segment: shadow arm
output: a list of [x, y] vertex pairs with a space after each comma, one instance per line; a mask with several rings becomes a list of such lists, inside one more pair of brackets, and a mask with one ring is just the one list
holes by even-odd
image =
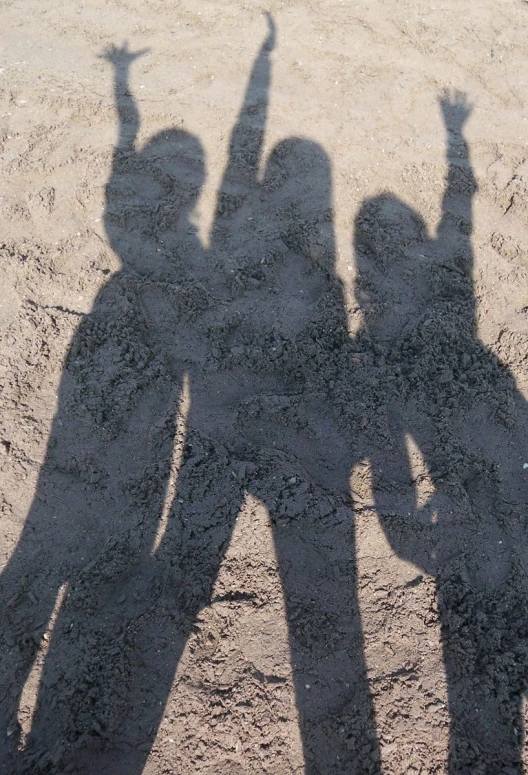
[[119, 131], [115, 151], [124, 150], [133, 150], [140, 125], [140, 120], [138, 107], [129, 87], [129, 74], [130, 66], [134, 60], [146, 53], [147, 49], [134, 52], [129, 51], [127, 42], [122, 47], [110, 46], [101, 56], [111, 63], [114, 69], [114, 96], [118, 119]]
[[253, 66], [244, 97], [243, 103], [230, 137], [228, 161], [224, 173], [219, 191], [220, 196], [228, 183], [237, 178], [241, 170], [245, 180], [251, 183], [256, 182], [260, 164], [268, 110], [271, 72], [270, 54], [275, 45], [275, 27], [272, 17], [268, 14], [269, 33], [261, 48]]
[[456, 92], [452, 95], [445, 93], [440, 100], [440, 104], [447, 136], [446, 149], [446, 158], [448, 167], [442, 205], [442, 214], [438, 230], [438, 239], [443, 240], [448, 240], [455, 224], [468, 239], [472, 231], [472, 201], [477, 188], [476, 180], [472, 169], [468, 144], [463, 134], [463, 128], [472, 111], [472, 106], [461, 92]]

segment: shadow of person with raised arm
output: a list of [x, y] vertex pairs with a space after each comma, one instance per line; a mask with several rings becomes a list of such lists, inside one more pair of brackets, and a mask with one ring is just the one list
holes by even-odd
[[[262, 501], [269, 510], [285, 596], [297, 704], [300, 714], [307, 773], [378, 773], [379, 759], [374, 716], [367, 683], [356, 584], [355, 552], [349, 495], [350, 443], [330, 402], [333, 381], [346, 366], [349, 342], [341, 283], [334, 274], [335, 253], [330, 161], [318, 144], [294, 137], [276, 145], [262, 169], [275, 31], [270, 17], [270, 32], [255, 61], [239, 117], [233, 129], [208, 252], [202, 250], [191, 218], [203, 178], [203, 156], [198, 139], [174, 129], [159, 133], [142, 148], [137, 148], [139, 114], [128, 84], [128, 69], [136, 55], [124, 47], [106, 53], [114, 68], [119, 134], [106, 193], [105, 224], [109, 241], [124, 266], [100, 292], [93, 309], [80, 323], [66, 359], [57, 412], [33, 505], [19, 543], [1, 581], [12, 641], [2, 654], [8, 702], [4, 710], [14, 749], [6, 773], [52, 770], [59, 763], [84, 773], [141, 774], [158, 731], [180, 657], [202, 609], [211, 603], [212, 589], [237, 517], [249, 493]], [[33, 664], [43, 662], [37, 705], [26, 741], [15, 723], [22, 691]], [[51, 620], [50, 644], [43, 638]], [[25, 632], [22, 650], [15, 644]]]
[[[174, 353], [190, 362], [197, 344], [188, 337], [171, 338], [170, 358], [162, 335], [171, 322], [160, 319], [171, 305], [166, 301], [191, 274], [191, 295], [204, 268], [203, 252], [190, 216], [204, 179], [204, 159], [199, 139], [181, 130], [168, 130], [153, 137], [142, 149], [136, 148], [140, 114], [128, 89], [129, 66], [138, 55], [124, 48], [108, 50], [106, 57], [115, 67], [115, 95], [120, 135], [113, 154], [111, 175], [106, 188], [105, 226], [110, 243], [123, 265], [101, 288], [89, 314], [82, 317], [66, 356], [58, 396], [58, 405], [32, 505], [16, 548], [0, 579], [2, 620], [1, 671], [1, 734], [0, 773], [47, 771], [58, 763], [66, 749], [85, 748], [88, 761], [130, 711], [125, 703], [134, 699], [125, 683], [135, 657], [131, 625], [151, 607], [160, 587], [160, 574], [150, 555], [158, 531], [167, 489], [178, 406], [185, 376]], [[28, 677], [39, 696], [32, 714], [20, 704]], [[41, 670], [40, 683], [31, 671]], [[47, 313], [60, 317], [60, 310]]]
[[476, 186], [463, 129], [471, 109], [463, 95], [444, 95], [440, 102], [447, 135], [447, 178], [437, 239], [428, 239], [422, 218], [394, 196], [384, 195], [364, 202], [355, 220], [355, 246], [357, 265], [356, 296], [365, 316], [361, 336], [381, 363], [385, 434], [372, 441], [365, 437], [363, 455], [370, 460], [376, 509], [386, 535], [396, 554], [436, 578], [450, 718], [449, 775], [521, 773], [522, 734], [521, 701], [527, 686], [528, 630], [525, 523], [528, 488], [523, 462], [528, 426], [528, 410], [510, 372], [478, 338], [473, 270], [472, 227], [472, 201]]
[[[143, 747], [148, 751], [160, 722], [180, 656], [203, 608], [212, 603], [213, 587], [238, 516], [249, 495], [258, 498], [269, 510], [285, 599], [295, 687], [307, 773], [324, 772], [377, 774], [379, 766], [375, 721], [367, 683], [357, 599], [354, 543], [350, 533], [348, 440], [340, 432], [340, 421], [328, 406], [328, 372], [332, 349], [348, 342], [341, 284], [334, 275], [335, 253], [330, 162], [323, 149], [313, 142], [293, 137], [276, 145], [263, 165], [275, 31], [269, 16], [270, 30], [252, 68], [242, 106], [230, 138], [227, 164], [220, 184], [200, 308], [181, 308], [171, 330], [169, 313], [159, 323], [168, 356], [188, 370], [190, 405], [186, 419], [186, 438], [171, 507], [152, 558], [163, 576], [158, 603], [142, 620], [135, 637], [136, 654], [141, 654], [127, 677], [134, 706], [142, 709], [142, 716], [131, 714], [119, 731], [122, 740], [131, 742], [153, 730]], [[176, 354], [170, 337], [194, 337], [196, 331], [206, 332], [206, 358], [200, 366]], [[135, 751], [126, 771], [141, 772], [141, 763]]]
[[270, 516], [286, 606], [296, 697], [307, 773], [378, 773], [379, 762], [374, 715], [367, 683], [357, 598], [354, 547], [349, 527], [353, 515], [349, 503], [350, 446], [340, 430], [339, 418], [328, 408], [328, 352], [348, 340], [341, 284], [334, 275], [335, 251], [330, 160], [321, 147], [306, 139], [290, 138], [275, 146], [263, 164], [271, 75], [271, 52], [276, 44], [273, 20], [269, 17], [270, 33], [255, 61], [239, 115], [230, 137], [228, 160], [220, 186], [209, 248], [209, 290], [216, 300], [215, 307], [202, 311], [200, 326], [209, 332], [211, 346], [207, 369], [194, 371], [190, 379], [191, 407], [187, 425], [187, 444], [170, 517], [156, 557], [174, 569], [173, 610], [180, 610], [189, 632], [200, 610], [210, 603], [213, 586], [237, 517], [249, 494], [265, 504]]

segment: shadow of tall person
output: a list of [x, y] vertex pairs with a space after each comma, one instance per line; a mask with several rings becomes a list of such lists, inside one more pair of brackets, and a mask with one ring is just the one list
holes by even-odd
[[335, 253], [330, 159], [320, 146], [303, 138], [288, 138], [274, 147], [263, 165], [271, 72], [270, 53], [276, 43], [272, 19], [269, 34], [253, 66], [241, 110], [230, 137], [228, 160], [220, 186], [209, 248], [209, 283], [204, 283], [216, 300], [216, 306], [202, 311], [199, 326], [209, 334], [208, 369], [195, 370], [190, 377], [191, 406], [187, 422], [187, 444], [171, 512], [156, 558], [172, 570], [170, 610], [182, 612], [187, 636], [201, 609], [210, 603], [213, 587], [238, 514], [249, 495], [258, 498], [269, 511], [285, 600], [297, 704], [307, 773], [377, 773], [379, 762], [374, 715], [367, 683], [357, 598], [354, 541], [350, 529], [353, 514], [349, 498], [350, 443], [328, 401], [328, 367], [337, 368], [329, 352], [349, 340], [341, 284], [334, 274]]
[[447, 178], [437, 239], [428, 239], [422, 217], [390, 194], [365, 201], [355, 220], [355, 247], [358, 272], [355, 292], [365, 318], [361, 336], [382, 363], [384, 437], [370, 442], [365, 437], [363, 455], [370, 460], [376, 509], [387, 538], [397, 555], [436, 577], [438, 602], [451, 722], [449, 766], [450, 774], [521, 772], [522, 725], [521, 702], [526, 685], [528, 619], [525, 532], [527, 484], [523, 461], [528, 425], [528, 408], [507, 368], [478, 338], [473, 270], [472, 229], [472, 201], [476, 186], [463, 129], [471, 109], [463, 94], [444, 95], [440, 102], [447, 134]]
[[[170, 470], [176, 415], [184, 378], [174, 351], [191, 366], [194, 341], [181, 336], [168, 356], [159, 328], [164, 309], [158, 302], [187, 278], [188, 255], [192, 255], [191, 274], [203, 268], [203, 252], [190, 216], [204, 179], [204, 158], [199, 140], [184, 131], [170, 129], [155, 136], [139, 151], [136, 146], [140, 115], [128, 89], [128, 69], [136, 56], [126, 48], [110, 50], [105, 57], [115, 66], [115, 96], [120, 129], [106, 192], [105, 226], [110, 243], [123, 265], [101, 288], [90, 312], [82, 318], [66, 354], [57, 407], [33, 502], [17, 545], [0, 579], [2, 620], [1, 677], [1, 773], [46, 771], [58, 763], [67, 748], [97, 746], [127, 712], [123, 704], [131, 698], [123, 688], [133, 650], [128, 644], [130, 624], [153, 604], [160, 581], [150, 555], [159, 526]], [[41, 671], [36, 707], [31, 718], [22, 719], [31, 732], [25, 735], [19, 723], [21, 696], [32, 669]], [[115, 580], [122, 582], [117, 594]]]
[[[211, 602], [212, 588], [241, 507], [249, 493], [260, 499], [270, 511], [285, 597], [307, 772], [377, 773], [379, 760], [374, 717], [366, 680], [348, 491], [349, 449], [338, 418], [328, 406], [328, 383], [340, 365], [328, 354], [348, 342], [341, 285], [335, 276], [330, 160], [317, 144], [294, 138], [276, 145], [261, 175], [275, 30], [270, 18], [270, 32], [254, 64], [240, 115], [233, 130], [208, 253], [201, 248], [192, 219], [193, 207], [203, 181], [203, 157], [199, 141], [181, 130], [163, 131], [138, 150], [139, 115], [128, 85], [128, 69], [135, 56], [125, 47], [106, 53], [114, 68], [119, 134], [106, 193], [105, 224], [109, 240], [124, 266], [100, 291], [91, 313], [81, 321], [66, 358], [57, 411], [34, 502], [15, 552], [1, 578], [5, 622], [2, 673], [3, 710], [11, 751], [4, 773], [53, 770], [62, 761], [84, 773], [141, 773], [158, 731], [181, 653], [203, 607]], [[42, 675], [29, 735], [24, 739], [17, 721], [21, 695], [32, 666], [40, 664]]]

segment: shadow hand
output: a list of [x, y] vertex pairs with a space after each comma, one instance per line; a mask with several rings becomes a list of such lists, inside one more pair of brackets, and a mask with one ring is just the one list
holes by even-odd
[[150, 48], [145, 48], [134, 52], [129, 50], [127, 40], [120, 47], [113, 44], [105, 48], [99, 57], [106, 60], [112, 64], [116, 69], [121, 68], [128, 68], [133, 61], [138, 58], [149, 52]]
[[457, 90], [444, 90], [439, 100], [445, 125], [447, 129], [460, 131], [471, 114], [474, 107], [464, 92]]
[[268, 51], [272, 51], [276, 44], [276, 26], [272, 14], [265, 12], [268, 24], [268, 36], [265, 41], [263, 45], [263, 49]]

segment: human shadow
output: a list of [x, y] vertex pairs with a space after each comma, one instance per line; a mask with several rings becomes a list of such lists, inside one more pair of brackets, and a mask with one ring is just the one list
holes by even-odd
[[[5, 613], [2, 653], [2, 708], [6, 753], [0, 771], [11, 774], [72, 768], [84, 773], [141, 773], [158, 731], [180, 657], [202, 609], [211, 603], [212, 588], [240, 509], [251, 494], [269, 510], [285, 598], [294, 678], [307, 773], [378, 773], [379, 759], [374, 714], [368, 688], [357, 596], [353, 518], [348, 481], [352, 458], [348, 430], [328, 402], [350, 355], [342, 286], [336, 275], [330, 161], [321, 146], [295, 137], [277, 144], [262, 167], [275, 30], [271, 18], [269, 34], [256, 59], [240, 113], [233, 130], [208, 250], [200, 244], [192, 215], [204, 178], [204, 158], [199, 140], [181, 129], [162, 131], [138, 149], [139, 112], [128, 83], [129, 68], [136, 55], [125, 46], [105, 53], [113, 66], [119, 133], [106, 192], [105, 229], [122, 267], [101, 289], [90, 313], [80, 323], [66, 357], [51, 434], [32, 506], [16, 548], [1, 578], [2, 609]], [[23, 734], [19, 721], [23, 688], [36, 665], [42, 669], [36, 706]]]
[[[102, 286], [89, 314], [82, 318], [66, 355], [58, 396], [58, 405], [33, 502], [17, 545], [0, 579], [3, 634], [1, 661], [2, 773], [43, 771], [56, 766], [71, 746], [96, 749], [105, 738], [105, 729], [112, 729], [130, 696], [120, 685], [126, 678], [130, 623], [151, 606], [158, 578], [149, 553], [155, 540], [169, 475], [177, 406], [184, 376], [164, 350], [157, 322], [149, 312], [163, 289], [175, 288], [185, 275], [186, 250], [199, 268], [204, 254], [189, 216], [204, 179], [204, 161], [200, 141], [182, 130], [169, 130], [156, 135], [138, 152], [135, 145], [140, 122], [136, 104], [127, 89], [128, 69], [136, 56], [126, 48], [109, 50], [106, 56], [115, 66], [115, 94], [120, 134], [113, 154], [111, 175], [106, 190], [105, 225], [110, 244], [122, 261], [122, 267]], [[42, 670], [33, 717], [24, 719], [32, 731], [24, 737], [19, 721], [22, 692], [32, 670]], [[159, 237], [169, 223], [178, 228], [180, 254], [175, 256]], [[179, 343], [188, 353], [194, 344], [184, 339]], [[116, 578], [123, 588], [116, 597]]]
[[[428, 239], [421, 216], [389, 194], [363, 203], [355, 221], [356, 295], [364, 317], [359, 333], [350, 338], [343, 285], [337, 274], [330, 159], [320, 145], [302, 138], [282, 140], [263, 160], [275, 32], [271, 19], [269, 34], [256, 59], [231, 137], [208, 249], [200, 243], [193, 216], [204, 179], [205, 158], [199, 140], [183, 130], [166, 129], [138, 148], [139, 113], [127, 79], [135, 56], [126, 46], [105, 53], [113, 68], [119, 131], [106, 192], [105, 229], [122, 267], [101, 289], [90, 313], [81, 320], [66, 357], [52, 429], [33, 504], [15, 550], [0, 579], [3, 638], [1, 652], [2, 773], [43, 772], [70, 766], [83, 773], [140, 774], [155, 741], [181, 655], [201, 611], [212, 602], [213, 587], [238, 515], [249, 494], [262, 502], [269, 512], [284, 595], [306, 773], [380, 773], [375, 713], [368, 685], [357, 586], [355, 519], [349, 473], [363, 461], [370, 462], [376, 510], [395, 553], [436, 577], [452, 723], [450, 773], [520, 771], [520, 707], [526, 666], [523, 493], [521, 450], [528, 412], [509, 372], [477, 338], [473, 273], [471, 200], [476, 187], [461, 129], [469, 111], [461, 96], [441, 102], [448, 135], [448, 175], [438, 239]], [[41, 671], [37, 703], [24, 734], [19, 724], [22, 692], [36, 665]], [[426, 467], [417, 475], [415, 447]]]
[[478, 337], [472, 249], [472, 199], [477, 187], [463, 128], [471, 109], [463, 94], [445, 94], [439, 100], [447, 135], [447, 177], [437, 238], [428, 238], [422, 216], [389, 193], [363, 202], [355, 220], [356, 296], [365, 320], [357, 338], [379, 363], [379, 386], [370, 400], [378, 405], [383, 432], [362, 440], [364, 458], [370, 461], [376, 509], [385, 534], [397, 555], [436, 578], [438, 611], [447, 681], [450, 724], [449, 773], [453, 774], [522, 772], [522, 732], [521, 703], [526, 687], [528, 617], [526, 607], [526, 530], [527, 476], [522, 464], [528, 425], [528, 409], [509, 370]]

